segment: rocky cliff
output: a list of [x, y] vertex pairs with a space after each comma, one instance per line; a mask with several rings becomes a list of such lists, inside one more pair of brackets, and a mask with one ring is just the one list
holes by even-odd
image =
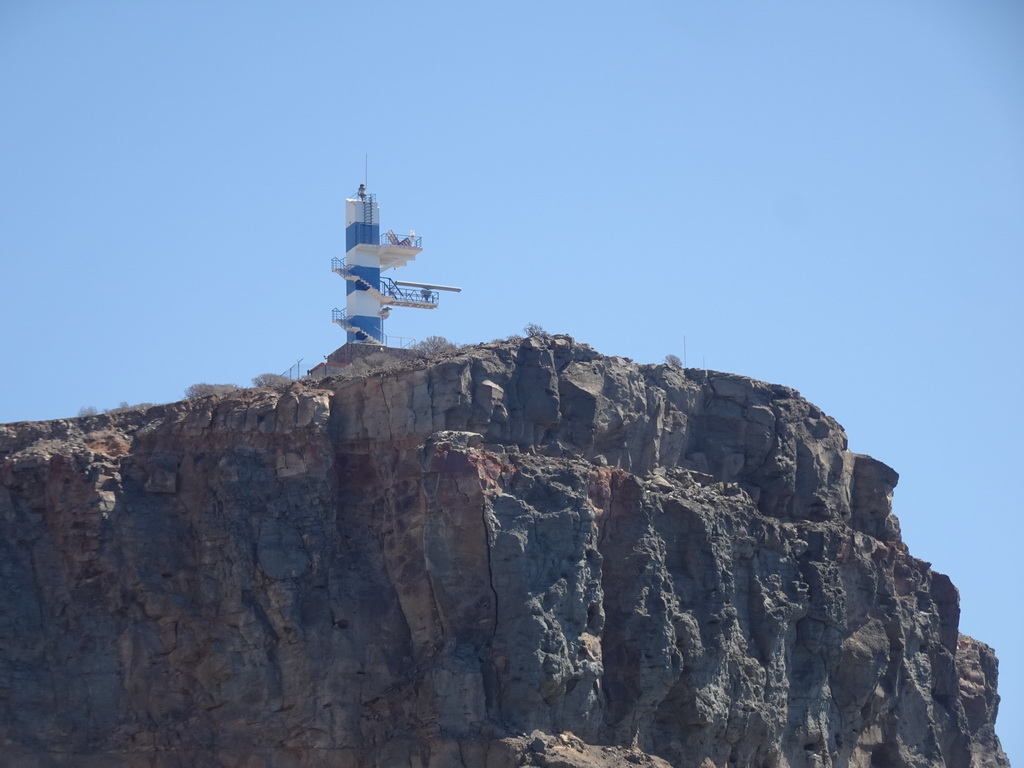
[[800, 767], [1007, 766], [994, 732], [997, 662], [990, 647], [958, 633], [958, 593], [949, 580], [906, 552], [890, 504], [897, 473], [870, 457], [850, 453], [840, 425], [791, 390], [737, 376], [606, 358], [566, 337], [534, 337], [401, 365], [373, 375], [189, 401], [132, 413], [0, 426], [0, 765], [170, 768], [178, 766], [412, 768], [623, 765]]

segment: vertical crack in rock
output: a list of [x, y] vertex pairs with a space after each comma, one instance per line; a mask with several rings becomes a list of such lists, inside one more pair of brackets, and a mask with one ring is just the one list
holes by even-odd
[[385, 417], [384, 422], [387, 428], [387, 439], [393, 439], [392, 424], [392, 411], [388, 402], [387, 392], [387, 388], [382, 381], [380, 390], [381, 398], [384, 408], [384, 413]]

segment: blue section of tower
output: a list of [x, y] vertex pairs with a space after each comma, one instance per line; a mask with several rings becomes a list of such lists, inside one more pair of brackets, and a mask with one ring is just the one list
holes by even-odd
[[380, 239], [379, 224], [366, 224], [361, 222], [357, 222], [349, 225], [346, 229], [346, 252], [350, 250], [357, 244], [366, 244], [377, 245]]
[[346, 340], [349, 342], [363, 342], [371, 338], [379, 341], [383, 340], [382, 320], [378, 317], [362, 316], [357, 316], [349, 319], [350, 324], [360, 329], [360, 332], [347, 332]]
[[[349, 318], [349, 323], [359, 331], [347, 331], [346, 342], [364, 342], [372, 340], [383, 342], [383, 323], [381, 317], [352, 313]], [[379, 224], [369, 224], [364, 221], [350, 223], [346, 229], [346, 253], [360, 244], [378, 245], [380, 238]], [[360, 279], [356, 281], [347, 281], [346, 288], [347, 295], [360, 291], [366, 291], [370, 288], [380, 291], [380, 267], [352, 265], [349, 272]], [[374, 205], [372, 196], [364, 204], [364, 218], [373, 220], [368, 207]]]
[[346, 291], [347, 294], [357, 291], [364, 291], [371, 287], [378, 291], [380, 290], [380, 275], [381, 271], [379, 267], [357, 266], [353, 266], [348, 269], [351, 274], [359, 278], [359, 281], [351, 281], [347, 282]]

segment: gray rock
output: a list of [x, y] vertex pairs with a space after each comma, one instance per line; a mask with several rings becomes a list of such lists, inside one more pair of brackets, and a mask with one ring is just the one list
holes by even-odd
[[585, 766], [1007, 766], [995, 733], [997, 664], [991, 648], [958, 633], [958, 596], [950, 580], [908, 554], [891, 507], [897, 473], [872, 458], [850, 453], [841, 427], [792, 390], [728, 374], [643, 365], [601, 356], [566, 337], [537, 337], [517, 343], [483, 345], [437, 362], [409, 361], [382, 374], [284, 390], [250, 390], [128, 413], [0, 427], [0, 763], [16, 766], [301, 766], [509, 768], [516, 765]]

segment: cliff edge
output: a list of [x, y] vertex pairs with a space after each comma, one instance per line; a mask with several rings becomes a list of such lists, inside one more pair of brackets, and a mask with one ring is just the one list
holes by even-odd
[[0, 426], [0, 766], [306, 768], [509, 768], [522, 765], [579, 768], [620, 765], [898, 768], [904, 766], [1008, 767], [995, 733], [997, 661], [990, 647], [958, 633], [958, 594], [949, 579], [906, 552], [890, 503], [898, 474], [871, 457], [850, 453], [841, 426], [792, 390], [738, 376], [607, 358], [565, 336], [477, 346], [439, 359], [406, 362], [374, 375], [186, 401], [132, 413]]

